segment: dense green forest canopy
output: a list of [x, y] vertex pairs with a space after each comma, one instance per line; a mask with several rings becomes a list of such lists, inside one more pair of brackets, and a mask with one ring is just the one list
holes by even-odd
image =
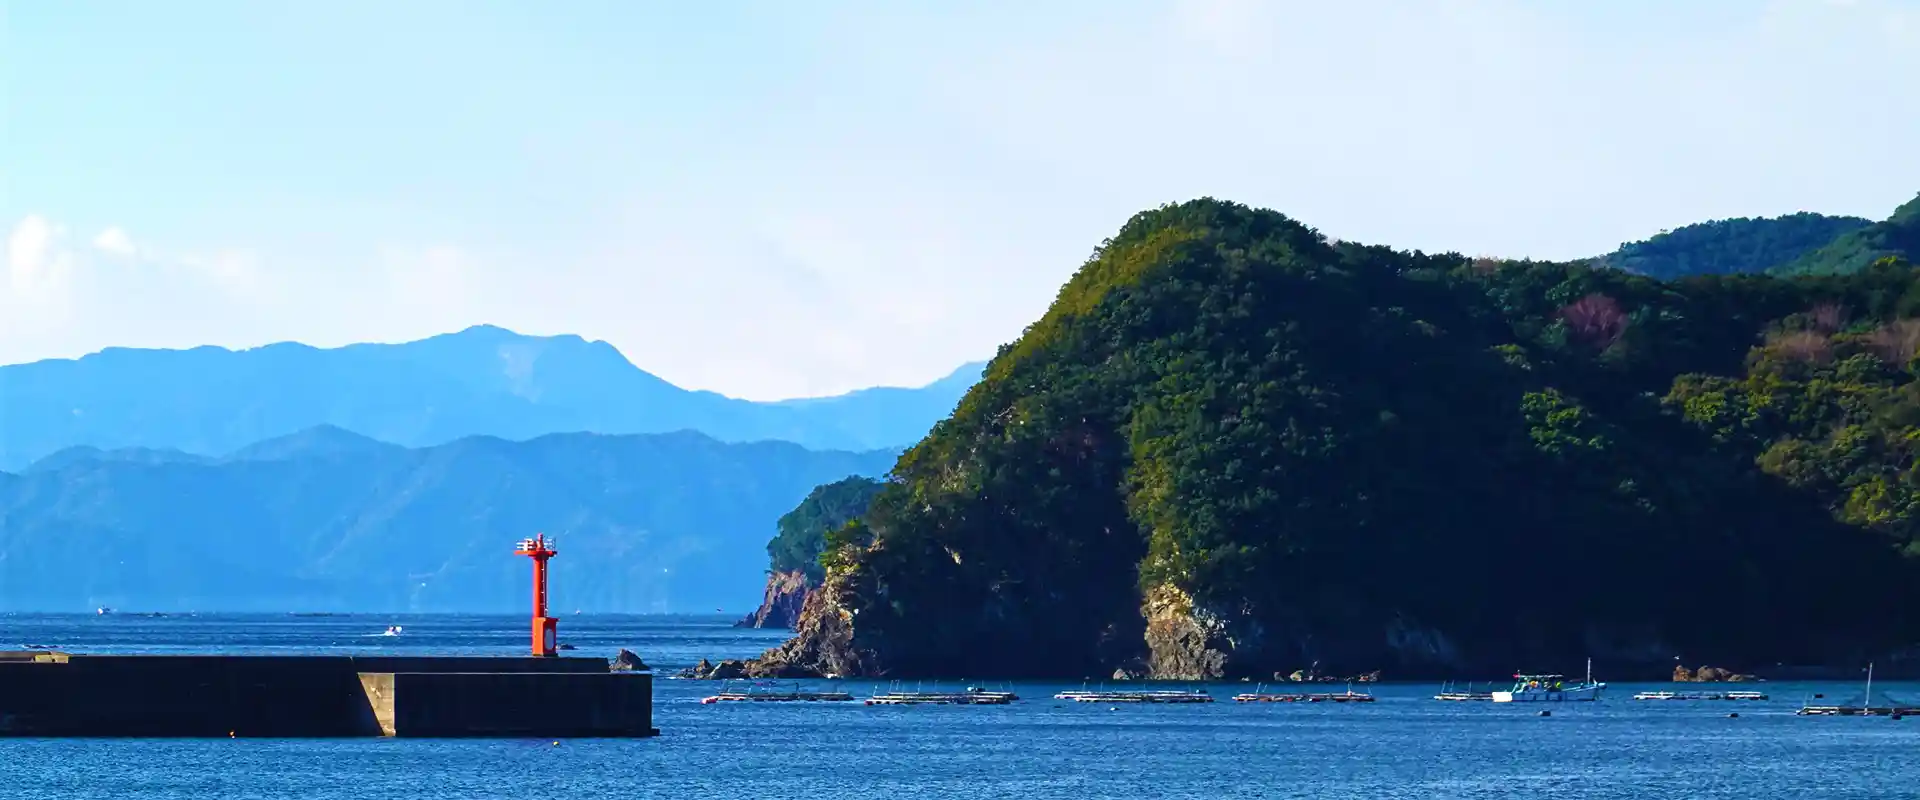
[[1733, 218], [1693, 224], [1658, 234], [1643, 241], [1627, 243], [1614, 252], [1598, 259], [1603, 265], [1656, 278], [1671, 279], [1695, 275], [1759, 273], [1797, 259], [1834, 241], [1839, 236], [1872, 225], [1868, 219], [1803, 212], [1774, 218]]
[[873, 497], [884, 484], [879, 481], [856, 475], [816, 487], [797, 507], [782, 516], [777, 523], [777, 534], [767, 545], [771, 570], [775, 572], [802, 572], [811, 584], [817, 585], [823, 578], [821, 557], [826, 547], [827, 534], [846, 525], [864, 514]]
[[1898, 208], [1886, 220], [1843, 234], [1821, 248], [1775, 268], [1773, 272], [1789, 275], [1820, 274], [1840, 274], [1856, 272], [1884, 258], [1920, 259], [1920, 193]]
[[1500, 262], [1334, 242], [1278, 213], [1207, 199], [1145, 211], [1103, 244], [1019, 341], [1004, 347], [953, 415], [901, 458], [853, 537], [838, 537], [828, 595], [851, 622], [850, 647], [872, 655], [874, 672], [1005, 675], [1015, 654], [1046, 654], [1023, 671], [1089, 676], [1148, 650], [1190, 646], [1156, 633], [1160, 618], [1217, 619], [1225, 632], [1192, 647], [1233, 650], [1227, 673], [1328, 661], [1355, 665], [1497, 663], [1592, 654], [1640, 658], [1817, 659], [1912, 636], [1916, 541], [1920, 541], [1919, 281], [1909, 262], [1886, 258], [1853, 274], [1787, 280], [1743, 274], [1669, 281], [1580, 263]]

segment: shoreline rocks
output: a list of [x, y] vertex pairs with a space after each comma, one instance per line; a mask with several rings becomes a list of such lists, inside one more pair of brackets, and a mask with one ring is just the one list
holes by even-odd
[[1726, 669], [1704, 665], [1695, 670], [1688, 670], [1684, 665], [1675, 665], [1672, 677], [1673, 682], [1750, 682], [1763, 680], [1755, 675], [1738, 673]]
[[[1675, 668], [1670, 653], [1677, 648], [1653, 631], [1591, 630], [1578, 641], [1548, 643], [1533, 635], [1501, 642], [1462, 639], [1457, 632], [1414, 620], [1406, 614], [1327, 620], [1327, 613], [1302, 609], [1278, 620], [1258, 619], [1236, 607], [1206, 604], [1172, 586], [1151, 587], [1138, 608], [1140, 628], [1116, 630], [1114, 643], [1097, 664], [1052, 662], [1045, 651], [1012, 651], [966, 661], [914, 657], [922, 629], [902, 628], [889, 616], [868, 624], [860, 614], [886, 613], [872, 598], [886, 596], [868, 570], [830, 571], [824, 585], [805, 594], [795, 636], [738, 666], [708, 663], [686, 673], [687, 678], [953, 678], [960, 675], [1043, 680], [1188, 681], [1256, 680], [1305, 684], [1377, 683], [1388, 673], [1395, 682], [1495, 681], [1517, 669], [1574, 669], [1591, 656], [1597, 678], [1613, 681], [1745, 682], [1764, 679], [1721, 667]], [[1737, 663], [1772, 663], [1768, 656], [1727, 657]], [[1860, 656], [1834, 653], [1834, 664]], [[1775, 666], [1769, 674], [1786, 675], [1790, 668]], [[970, 612], [955, 610], [956, 619], [967, 620]], [[1883, 658], [1888, 675], [1898, 669]], [[877, 553], [884, 543], [869, 545]]]
[[696, 665], [682, 670], [674, 676], [677, 678], [699, 680], [731, 680], [749, 677], [746, 662], [739, 659], [725, 659], [716, 664], [703, 658]]
[[634, 653], [622, 647], [616, 656], [611, 662], [609, 666], [610, 671], [621, 672], [650, 672], [652, 668], [643, 661]]

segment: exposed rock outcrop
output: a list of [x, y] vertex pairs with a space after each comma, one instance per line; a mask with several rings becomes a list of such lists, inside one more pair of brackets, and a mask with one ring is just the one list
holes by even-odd
[[797, 628], [807, 595], [814, 589], [802, 571], [770, 572], [762, 603], [755, 611], [736, 623], [734, 627], [751, 628]]
[[806, 595], [795, 637], [752, 660], [748, 669], [757, 676], [788, 677], [878, 676], [879, 671], [869, 655], [854, 647], [852, 613], [834, 599], [841, 588], [839, 576], [830, 576], [826, 585]]
[[1688, 670], [1684, 665], [1675, 665], [1672, 681], [1679, 682], [1748, 682], [1760, 680], [1756, 675], [1737, 673], [1726, 669], [1704, 665], [1695, 670]]
[[634, 653], [622, 647], [609, 666], [610, 671], [629, 672], [651, 671], [651, 667], [646, 664]]
[[1248, 645], [1258, 646], [1258, 625], [1251, 625], [1252, 630], [1244, 632], [1229, 630], [1236, 621], [1204, 608], [1197, 608], [1191, 596], [1175, 587], [1165, 585], [1152, 588], [1142, 608], [1147, 620], [1146, 638], [1149, 654], [1149, 672], [1153, 678], [1165, 680], [1211, 680], [1226, 677], [1233, 659], [1246, 655], [1242, 650]]
[[694, 666], [681, 671], [676, 677], [688, 679], [705, 680], [729, 680], [752, 677], [761, 677], [749, 673], [746, 661], [738, 659], [726, 659], [716, 663], [703, 659]]
[[[1142, 610], [1147, 619], [1146, 632], [1151, 678], [1170, 680], [1207, 680], [1229, 678], [1251, 678], [1313, 683], [1369, 682], [1379, 680], [1380, 670], [1371, 668], [1382, 663], [1402, 671], [1447, 671], [1466, 667], [1460, 651], [1448, 635], [1396, 615], [1386, 620], [1358, 618], [1314, 624], [1309, 614], [1282, 615], [1285, 627], [1273, 628], [1245, 609], [1222, 610], [1207, 607], [1175, 587], [1161, 585], [1150, 590]], [[1309, 667], [1288, 672], [1285, 667], [1309, 661]]]

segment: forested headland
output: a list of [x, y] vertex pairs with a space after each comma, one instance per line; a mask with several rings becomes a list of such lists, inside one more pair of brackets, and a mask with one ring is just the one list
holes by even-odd
[[1762, 267], [1664, 281], [1593, 262], [1545, 263], [1410, 252], [1333, 240], [1279, 213], [1206, 198], [1140, 213], [1095, 251], [1043, 316], [1000, 352], [952, 415], [901, 457], [864, 512], [820, 540], [823, 587], [807, 596], [796, 638], [752, 665], [759, 674], [1102, 677], [1117, 670], [1166, 678], [1265, 677], [1316, 665], [1324, 673], [1385, 669], [1388, 675], [1495, 675], [1514, 669], [1573, 669], [1585, 658], [1622, 669], [1670, 669], [1675, 660], [1753, 668], [1883, 657], [1917, 640], [1914, 594], [1920, 572], [1920, 364], [1920, 283], [1895, 221], [1850, 227], [1811, 253], [1872, 250], [1878, 258], [1831, 274], [1765, 275]]

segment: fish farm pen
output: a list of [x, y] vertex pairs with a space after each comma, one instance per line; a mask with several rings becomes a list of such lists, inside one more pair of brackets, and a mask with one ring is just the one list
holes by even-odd
[[1846, 703], [1830, 705], [1805, 704], [1796, 714], [1803, 716], [1883, 716], [1898, 720], [1911, 715], [1920, 714], [1920, 704], [1883, 696], [1884, 704], [1875, 706], [1873, 702], [1873, 666], [1870, 662], [1866, 669], [1865, 688], [1857, 703], [1851, 700]]
[[1096, 691], [1080, 690], [1062, 692], [1055, 695], [1055, 699], [1089, 703], [1170, 704], [1214, 703], [1213, 698], [1203, 690], [1123, 691]]
[[890, 691], [873, 695], [863, 702], [868, 706], [881, 705], [1008, 705], [1019, 698], [1014, 693], [1005, 691], [992, 691], [970, 687], [964, 691], [956, 692], [924, 691]]
[[1250, 702], [1283, 703], [1301, 702], [1368, 703], [1374, 702], [1375, 698], [1370, 694], [1355, 692], [1351, 689], [1341, 693], [1265, 693], [1256, 688], [1255, 692], [1236, 695], [1233, 699], [1237, 702], [1246, 703]]
[[770, 689], [751, 686], [745, 691], [724, 687], [720, 692], [702, 699], [702, 704], [712, 704], [724, 702], [848, 702], [854, 699], [852, 694], [842, 691], [817, 691], [801, 690], [796, 683], [791, 689]]
[[1725, 692], [1697, 691], [1674, 692], [1670, 691], [1652, 691], [1635, 694], [1632, 699], [1640, 701], [1763, 701], [1770, 698], [1766, 693], [1755, 691], [1729, 691]]
[[1491, 688], [1486, 691], [1474, 691], [1470, 683], [1466, 691], [1461, 691], [1451, 683], [1445, 683], [1438, 694], [1434, 695], [1433, 699], [1442, 701], [1457, 702], [1475, 702], [1480, 701], [1491, 702], [1493, 698]]

